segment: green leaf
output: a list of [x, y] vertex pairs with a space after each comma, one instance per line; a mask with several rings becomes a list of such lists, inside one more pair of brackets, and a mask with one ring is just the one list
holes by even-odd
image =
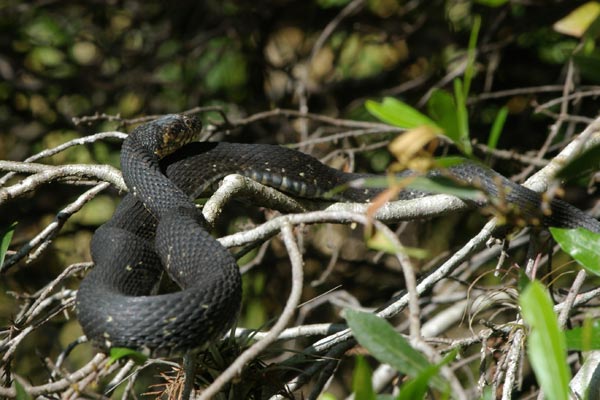
[[327, 392], [325, 392], [320, 395], [319, 400], [337, 400], [337, 398], [334, 394]]
[[351, 1], [349, 0], [317, 0], [317, 4], [322, 8], [342, 7], [343, 6], [344, 6]]
[[488, 386], [483, 389], [483, 393], [481, 399], [482, 400], [492, 400], [496, 398], [493, 395], [492, 387]]
[[491, 128], [490, 133], [487, 144], [488, 148], [492, 149], [496, 149], [501, 134], [508, 114], [508, 107], [503, 106], [498, 112]]
[[567, 349], [575, 351], [587, 351], [600, 349], [600, 320], [590, 321], [592, 320], [586, 318], [582, 327], [578, 327], [565, 331]]
[[[413, 378], [432, 367], [428, 360], [419, 352], [412, 347], [387, 321], [373, 314], [354, 310], [346, 309], [344, 315], [357, 341], [368, 350], [379, 361], [390, 365], [400, 372]], [[431, 384], [437, 389], [441, 391], [446, 390], [447, 383], [437, 375], [431, 380]]]
[[525, 322], [531, 326], [531, 331], [528, 336], [527, 342], [529, 359], [544, 395], [550, 400], [569, 400], [569, 383], [571, 376], [566, 360], [567, 356], [565, 334], [559, 330], [557, 318], [553, 310], [553, 304], [545, 287], [539, 281], [534, 281], [520, 295], [519, 302]]
[[428, 117], [412, 107], [403, 102], [391, 97], [385, 97], [381, 103], [371, 100], [365, 101], [365, 106], [369, 113], [378, 119], [386, 123], [399, 127], [409, 129], [425, 125], [433, 127], [436, 131], [440, 132], [443, 130]]
[[600, 15], [600, 3], [596, 1], [590, 1], [576, 8], [566, 16], [558, 21], [553, 26], [554, 30], [560, 33], [580, 38]]
[[575, 64], [578, 68], [583, 77], [590, 80], [594, 83], [600, 83], [600, 54], [597, 50], [593, 52], [588, 54], [581, 54], [579, 53], [573, 54], [572, 58]]
[[5, 257], [7, 252], [14, 233], [14, 231], [17, 225], [17, 222], [13, 222], [6, 228], [0, 230], [0, 271], [4, 263]]
[[428, 389], [428, 384], [430, 380], [438, 374], [442, 366], [443, 366], [454, 360], [459, 351], [455, 349], [451, 352], [440, 362], [423, 371], [414, 379], [403, 384], [400, 389], [400, 393], [397, 398], [397, 400], [402, 400], [423, 399]]
[[25, 27], [25, 32], [33, 43], [48, 45], [54, 47], [62, 46], [68, 41], [69, 37], [59, 24], [57, 18], [45, 15], [40, 15], [27, 25]]
[[476, 56], [476, 48], [477, 40], [481, 24], [481, 18], [479, 15], [475, 15], [473, 19], [473, 23], [470, 35], [468, 47], [467, 58], [467, 63], [464, 74], [464, 88], [463, 92], [464, 98], [468, 98], [470, 87], [471, 82], [475, 71], [474, 67]]
[[508, 3], [509, 0], [475, 0], [475, 2], [481, 4], [485, 6], [492, 7], [494, 8], [499, 7], [507, 3]]
[[600, 234], [589, 231], [583, 228], [569, 229], [551, 227], [550, 231], [553, 237], [562, 249], [567, 253], [588, 271], [596, 275], [600, 276], [600, 245]]
[[438, 123], [445, 135], [451, 139], [454, 143], [458, 144], [460, 141], [460, 134], [457, 115], [456, 106], [453, 96], [445, 91], [440, 89], [436, 89], [432, 93], [428, 102], [428, 114]]
[[34, 398], [28, 393], [27, 393], [23, 386], [16, 380], [14, 380], [14, 383], [16, 391], [16, 395], [15, 399], [18, 400], [31, 400]]
[[570, 180], [587, 176], [599, 170], [600, 170], [600, 143], [588, 148], [574, 159], [564, 166], [557, 172], [556, 177], [563, 180]]
[[115, 362], [125, 357], [129, 357], [137, 363], [140, 364], [144, 363], [148, 357], [140, 352], [129, 348], [119, 347], [114, 347], [110, 349], [110, 355], [108, 365], [110, 365]]
[[366, 360], [361, 356], [357, 356], [353, 375], [352, 386], [354, 395], [356, 400], [376, 400], [376, 394], [373, 389], [372, 384], [372, 371]]
[[470, 155], [472, 154], [472, 150], [469, 133], [468, 116], [462, 82], [460, 79], [454, 79], [454, 93], [455, 97], [457, 118], [458, 124], [459, 140], [456, 142], [458, 146], [465, 154]]
[[337, 400], [337, 398], [334, 394], [327, 392], [325, 392], [320, 395], [319, 400]]

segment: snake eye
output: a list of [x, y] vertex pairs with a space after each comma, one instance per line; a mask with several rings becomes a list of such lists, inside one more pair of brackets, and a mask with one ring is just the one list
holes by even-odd
[[186, 116], [183, 117], [184, 125], [185, 123], [186, 127], [191, 128], [193, 126], [193, 122], [192, 118], [190, 118]]

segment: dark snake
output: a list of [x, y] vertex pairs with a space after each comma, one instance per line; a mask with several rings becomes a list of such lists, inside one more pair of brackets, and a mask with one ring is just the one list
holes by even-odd
[[[124, 141], [121, 152], [121, 165], [124, 179], [129, 191], [117, 208], [112, 218], [95, 232], [90, 246], [95, 266], [82, 282], [76, 298], [78, 317], [86, 336], [102, 349], [124, 347], [145, 351], [154, 355], [178, 354], [201, 347], [222, 335], [233, 323], [239, 311], [241, 300], [241, 277], [234, 257], [210, 235], [208, 223], [194, 202], [194, 197], [207, 191], [226, 175], [237, 173], [294, 196], [315, 199], [323, 198], [340, 186], [347, 188], [328, 200], [366, 202], [385, 189], [355, 187], [349, 183], [372, 175], [346, 173], [330, 168], [311, 156], [279, 146], [217, 142], [191, 142], [202, 126], [194, 117], [170, 115], [137, 127]], [[572, 228], [581, 227], [600, 233], [600, 222], [558, 198], [550, 201], [549, 212], [541, 212], [542, 196], [477, 163], [465, 162], [449, 168], [447, 172], [458, 181], [482, 187], [490, 197], [503, 196], [506, 203], [515, 205], [529, 220], [538, 220], [542, 225]], [[164, 270], [182, 290], [172, 293], [154, 294]], [[398, 199], [410, 199], [428, 194], [414, 190], [403, 190]]]

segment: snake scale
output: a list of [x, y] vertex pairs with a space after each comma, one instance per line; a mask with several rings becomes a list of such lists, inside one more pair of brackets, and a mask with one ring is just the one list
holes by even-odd
[[[231, 326], [237, 315], [241, 301], [241, 277], [233, 256], [210, 235], [208, 224], [192, 200], [228, 174], [238, 173], [297, 197], [321, 198], [333, 189], [367, 175], [342, 172], [327, 166], [308, 155], [278, 146], [216, 142], [192, 142], [202, 126], [196, 118], [180, 115], [169, 115], [136, 127], [123, 143], [121, 154], [123, 177], [129, 190], [110, 220], [95, 231], [91, 244], [91, 252], [95, 267], [82, 281], [76, 300], [78, 318], [87, 337], [101, 348], [127, 347], [158, 355], [176, 354], [200, 347], [218, 337]], [[542, 224], [565, 227], [582, 227], [600, 233], [600, 223], [580, 210], [558, 199], [551, 200], [549, 216], [540, 212], [541, 195], [521, 186], [478, 164], [466, 162], [449, 168], [449, 173], [457, 179], [468, 184], [476, 182], [492, 197], [502, 193], [507, 201], [532, 218], [540, 218]], [[358, 202], [368, 201], [384, 189], [359, 188], [350, 186], [336, 196], [335, 200]], [[154, 294], [164, 270], [181, 288], [179, 292]], [[427, 195], [422, 192], [406, 190], [398, 195], [401, 200]]]

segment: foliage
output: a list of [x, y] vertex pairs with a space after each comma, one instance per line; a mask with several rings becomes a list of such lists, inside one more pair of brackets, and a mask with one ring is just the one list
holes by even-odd
[[563, 250], [570, 255], [587, 270], [593, 274], [600, 275], [600, 249], [598, 245], [600, 242], [600, 234], [592, 232], [582, 228], [572, 229], [567, 229], [552, 227], [549, 229], [554, 238]]
[[569, 400], [569, 382], [571, 375], [566, 360], [566, 342], [564, 333], [559, 329], [558, 322], [552, 306], [552, 302], [546, 289], [538, 281], [533, 281], [528, 285], [520, 296], [519, 300], [524, 320], [531, 328], [527, 338], [528, 356], [545, 396], [552, 400]]
[[[384, 320], [372, 314], [350, 310], [345, 310], [345, 317], [358, 342], [369, 350], [372, 355], [382, 362], [390, 365], [400, 372], [414, 379], [410, 385], [406, 384], [406, 390], [411, 394], [407, 398], [421, 398], [427, 389], [428, 384], [432, 386], [443, 393], [449, 390], [447, 383], [437, 375], [441, 364], [435, 365], [430, 364], [423, 354], [413, 348], [399, 333], [395, 332], [393, 327]], [[354, 372], [365, 379], [364, 375], [368, 373], [359, 361], [357, 367], [360, 371]]]

